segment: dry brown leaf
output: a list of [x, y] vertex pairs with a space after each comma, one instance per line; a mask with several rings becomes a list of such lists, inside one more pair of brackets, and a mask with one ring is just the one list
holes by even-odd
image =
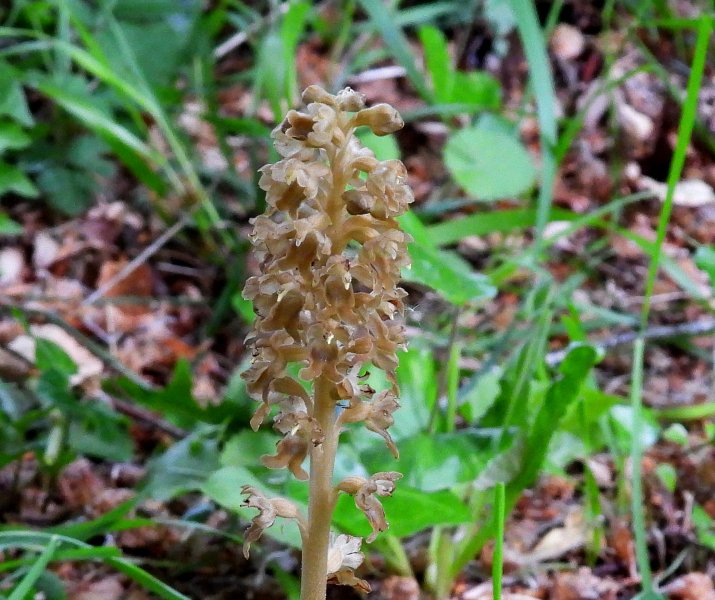
[[704, 573], [698, 572], [694, 572], [683, 576], [675, 580], [661, 590], [673, 600], [715, 600], [715, 590], [712, 579]]
[[546, 533], [532, 550], [524, 556], [528, 563], [535, 563], [553, 560], [581, 547], [586, 543], [588, 528], [583, 515], [583, 511], [579, 506], [570, 511], [565, 520], [564, 526], [552, 529]]
[[102, 494], [106, 486], [94, 471], [92, 463], [87, 458], [79, 458], [65, 467], [60, 474], [57, 481], [57, 485], [69, 508], [74, 510], [88, 507]]
[[420, 596], [420, 590], [419, 585], [415, 579], [410, 577], [390, 576], [382, 583], [381, 590], [381, 597], [387, 600], [419, 600]]
[[81, 583], [74, 588], [68, 595], [70, 600], [120, 600], [124, 593], [124, 588], [120, 581], [119, 577], [115, 576], [113, 577], [106, 577], [100, 580], [89, 583]]
[[24, 256], [20, 248], [13, 247], [10, 247], [0, 250], [0, 286], [9, 286], [20, 282], [25, 266]]
[[555, 582], [551, 597], [551, 600], [615, 600], [620, 586], [614, 581], [602, 579], [593, 575], [589, 568], [583, 567], [575, 573], [557, 573]]

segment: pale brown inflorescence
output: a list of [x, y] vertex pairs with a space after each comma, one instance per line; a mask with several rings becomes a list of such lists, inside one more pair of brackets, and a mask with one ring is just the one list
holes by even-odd
[[[404, 347], [403, 302], [406, 293], [398, 285], [401, 269], [409, 264], [407, 249], [408, 236], [401, 231], [395, 218], [406, 211], [413, 198], [402, 162], [397, 160], [379, 161], [354, 135], [355, 128], [365, 125], [378, 135], [390, 134], [404, 126], [398, 112], [384, 103], [366, 109], [362, 95], [348, 88], [334, 96], [313, 85], [302, 94], [307, 106], [302, 112], [291, 110], [272, 135], [282, 160], [261, 169], [260, 187], [266, 192], [267, 211], [253, 220], [253, 239], [261, 274], [248, 278], [243, 295], [253, 301], [257, 317], [253, 331], [246, 340], [253, 350], [252, 365], [244, 375], [249, 393], [261, 403], [250, 423], [256, 430], [275, 406], [274, 427], [283, 435], [275, 455], [262, 458], [270, 468], [287, 467], [299, 480], [310, 477], [301, 465], [312, 449], [325, 443], [326, 433], [316, 417], [317, 385], [329, 389], [337, 429], [348, 423], [360, 423], [383, 437], [395, 457], [398, 452], [387, 430], [393, 421], [392, 413], [398, 408], [396, 376], [397, 351]], [[381, 473], [367, 481], [350, 478], [334, 489], [353, 494], [357, 505], [367, 514], [375, 533], [387, 527], [382, 509], [375, 496], [391, 494], [398, 473]], [[342, 567], [335, 567], [330, 577], [337, 582], [363, 587], [345, 573], [356, 560], [358, 545], [351, 539], [335, 538], [355, 551]], [[378, 393], [364, 381], [366, 368], [372, 366], [384, 370], [391, 387]]]

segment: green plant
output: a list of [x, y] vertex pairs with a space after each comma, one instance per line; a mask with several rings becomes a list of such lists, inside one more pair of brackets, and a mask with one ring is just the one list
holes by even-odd
[[[392, 414], [397, 408], [396, 351], [404, 345], [402, 289], [397, 286], [401, 268], [408, 264], [407, 239], [395, 221], [413, 199], [401, 161], [379, 161], [353, 137], [355, 128], [366, 125], [375, 135], [388, 135], [404, 125], [396, 110], [383, 103], [366, 109], [363, 97], [348, 88], [334, 96], [314, 85], [304, 91], [305, 112], [289, 111], [284, 121], [274, 130], [275, 146], [283, 159], [262, 169], [261, 187], [267, 192], [268, 211], [255, 219], [252, 238], [260, 259], [261, 273], [247, 280], [243, 296], [253, 301], [257, 317], [249, 338], [254, 354], [251, 366], [244, 375], [249, 393], [262, 403], [250, 423], [256, 429], [277, 405], [274, 426], [283, 436], [273, 456], [265, 455], [262, 462], [270, 468], [288, 468], [297, 479], [309, 481], [308, 515], [304, 516], [297, 505], [281, 497], [267, 497], [253, 485], [243, 486], [247, 506], [260, 510], [246, 534], [244, 553], [278, 517], [297, 520], [302, 543], [301, 600], [323, 600], [326, 596], [326, 580], [368, 591], [370, 586], [353, 573], [362, 561], [360, 537], [331, 534], [331, 518], [340, 492], [351, 495], [372, 526], [369, 543], [389, 525], [377, 496], [390, 496], [401, 473], [383, 471], [366, 478], [352, 475], [333, 485], [333, 473], [339, 436], [344, 426], [358, 422], [382, 436], [395, 457], [398, 452], [387, 429], [393, 422]], [[363, 382], [366, 368], [383, 369], [390, 385], [379, 392]], [[310, 475], [301, 466], [309, 455]], [[296, 378], [290, 365], [303, 366]]]

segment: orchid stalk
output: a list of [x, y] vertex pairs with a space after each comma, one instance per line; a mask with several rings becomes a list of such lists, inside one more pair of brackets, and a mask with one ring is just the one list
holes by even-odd
[[[272, 412], [275, 429], [282, 435], [274, 455], [261, 459], [269, 468], [288, 468], [297, 479], [309, 481], [309, 504], [306, 516], [288, 499], [263, 497], [254, 487], [243, 487], [247, 505], [259, 510], [245, 536], [244, 554], [278, 516], [297, 521], [302, 540], [301, 600], [325, 600], [327, 582], [352, 586], [366, 592], [371, 588], [353, 572], [363, 561], [360, 538], [331, 533], [332, 516], [339, 493], [350, 494], [373, 528], [367, 543], [388, 526], [379, 496], [391, 495], [401, 474], [394, 472], [377, 473], [367, 479], [353, 476], [334, 484], [333, 471], [340, 433], [347, 424], [361, 423], [382, 437], [395, 457], [398, 451], [388, 431], [399, 403], [396, 377], [397, 351], [405, 347], [403, 316], [405, 291], [398, 286], [401, 268], [410, 264], [406, 246], [409, 237], [400, 230], [396, 219], [413, 200], [404, 165], [398, 160], [379, 161], [355, 136], [355, 129], [364, 125], [377, 135], [389, 135], [404, 126], [397, 110], [384, 103], [366, 109], [363, 95], [348, 88], [333, 96], [315, 85], [303, 92], [304, 111], [291, 110], [271, 135], [281, 160], [261, 169], [260, 187], [266, 192], [267, 211], [253, 220], [252, 240], [260, 265], [260, 273], [248, 279], [243, 296], [253, 301], [257, 319], [247, 341], [253, 352], [252, 364], [244, 374], [249, 393], [261, 403], [250, 423], [255, 431]], [[368, 369], [383, 369], [389, 388], [378, 392], [367, 383]], [[308, 457], [309, 473], [302, 467]]]

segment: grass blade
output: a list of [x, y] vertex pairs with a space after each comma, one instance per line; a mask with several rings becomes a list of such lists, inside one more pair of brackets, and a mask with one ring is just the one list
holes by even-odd
[[542, 167], [541, 182], [537, 206], [536, 233], [535, 239], [537, 247], [542, 244], [544, 228], [548, 222], [553, 196], [553, 188], [557, 166], [554, 152], [557, 140], [557, 126], [555, 114], [556, 99], [553, 78], [543, 36], [534, 4], [531, 0], [509, 0], [517, 22], [517, 26], [528, 62], [532, 85], [536, 101], [540, 131], [542, 158]]
[[[647, 326], [656, 277], [660, 264], [663, 244], [673, 206], [674, 190], [680, 178], [697, 114], [698, 95], [701, 87], [712, 24], [708, 18], [700, 18], [692, 66], [686, 92], [686, 97], [679, 126], [676, 144], [667, 179], [667, 194], [660, 213], [655, 244], [650, 254], [650, 260], [640, 324], [642, 333]], [[632, 475], [633, 482], [632, 486], [631, 509], [636, 552], [636, 558], [641, 579], [642, 596], [644, 600], [650, 598], [662, 598], [655, 590], [649, 559], [643, 502], [641, 462], [643, 453], [640, 436], [641, 426], [644, 341], [641, 337], [634, 345], [631, 391], [631, 405], [633, 409], [633, 430], [631, 451]]]
[[392, 11], [388, 11], [383, 3], [376, 0], [360, 0], [360, 4], [382, 37], [385, 44], [395, 59], [404, 67], [411, 82], [422, 97], [429, 101], [433, 101], [433, 96], [425, 84], [424, 78], [417, 67], [412, 50], [403, 32], [396, 24]]
[[502, 595], [503, 557], [504, 536], [505, 524], [505, 485], [502, 481], [496, 484], [494, 492], [495, 543], [494, 550], [492, 568], [492, 588], [493, 600], [501, 600]]
[[53, 536], [43, 551], [8, 598], [8, 600], [24, 600], [32, 590], [34, 585], [42, 574], [55, 553], [60, 543], [60, 537]]

